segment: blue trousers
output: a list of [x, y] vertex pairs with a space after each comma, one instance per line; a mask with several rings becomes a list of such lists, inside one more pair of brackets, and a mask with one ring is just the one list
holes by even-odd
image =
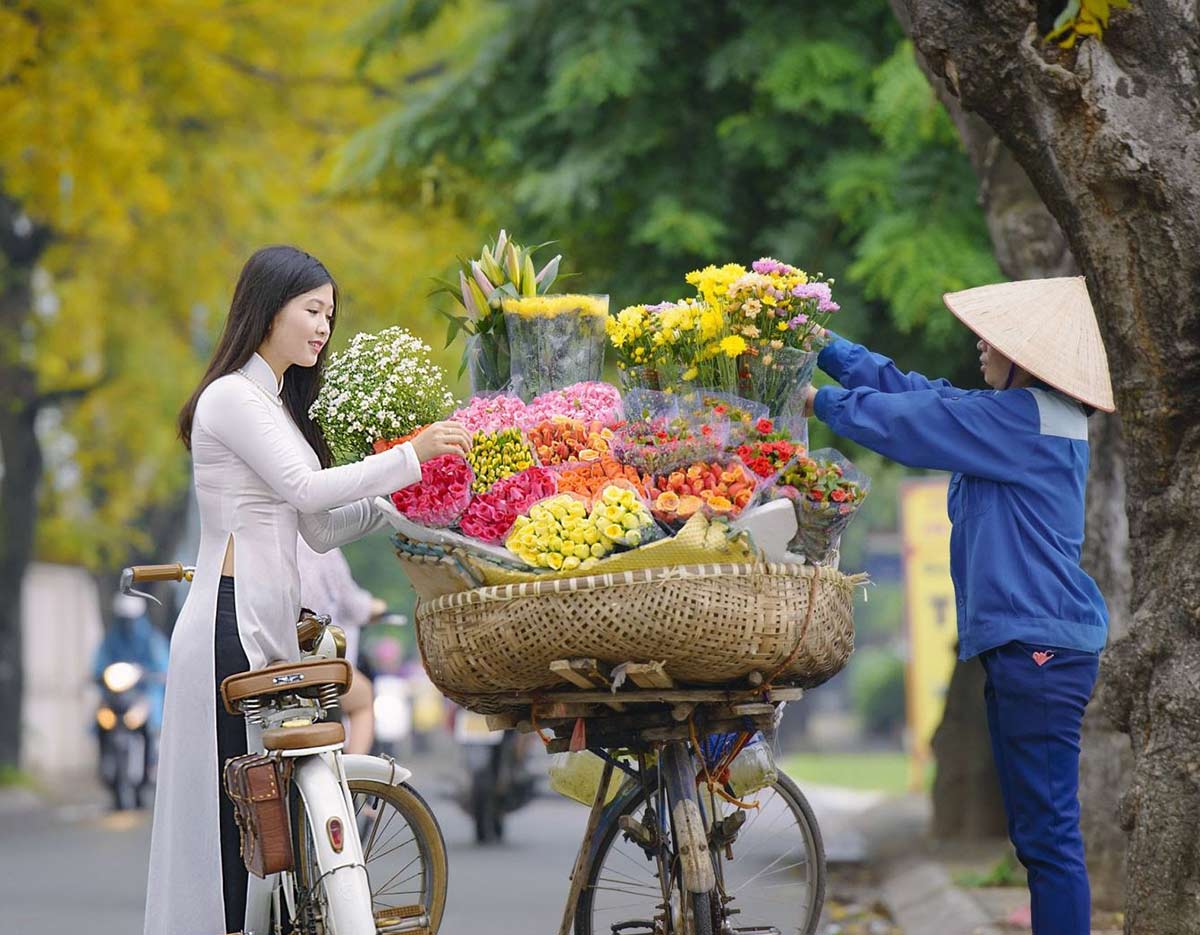
[[986, 674], [985, 695], [990, 735], [1008, 824], [1009, 836], [1028, 875], [1033, 935], [1090, 935], [1090, 891], [1081, 832], [1078, 790], [1081, 721], [1097, 677], [1099, 654], [1011, 641], [980, 655]]

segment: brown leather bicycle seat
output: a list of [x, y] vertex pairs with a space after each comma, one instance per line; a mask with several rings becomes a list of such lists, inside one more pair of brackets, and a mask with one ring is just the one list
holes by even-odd
[[262, 742], [265, 750], [270, 751], [293, 750], [344, 743], [345, 739], [345, 731], [341, 722], [319, 722], [311, 724], [293, 727], [268, 728], [262, 732]]
[[220, 691], [225, 708], [232, 715], [241, 715], [235, 706], [241, 700], [258, 696], [267, 696], [284, 693], [315, 697], [321, 687], [335, 685], [340, 694], [348, 691], [352, 680], [352, 667], [343, 659], [314, 659], [297, 662], [279, 662], [260, 669], [230, 676], [222, 681]]

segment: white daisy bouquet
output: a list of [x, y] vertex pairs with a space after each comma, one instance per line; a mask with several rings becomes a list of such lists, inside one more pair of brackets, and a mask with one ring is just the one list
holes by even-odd
[[444, 371], [432, 361], [429, 346], [404, 328], [392, 327], [374, 334], [357, 333], [347, 348], [332, 355], [326, 369], [322, 389], [308, 413], [320, 426], [338, 463], [357, 461], [371, 453], [375, 442], [409, 434], [417, 428], [438, 420], [455, 407], [456, 402], [448, 387]]

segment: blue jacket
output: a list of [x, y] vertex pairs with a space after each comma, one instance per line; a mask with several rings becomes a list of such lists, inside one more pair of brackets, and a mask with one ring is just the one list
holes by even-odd
[[837, 433], [904, 465], [954, 472], [949, 489], [951, 573], [956, 592], [960, 658], [967, 659], [1012, 640], [1098, 653], [1107, 641], [1107, 611], [1097, 585], [1079, 566], [1084, 530], [1084, 501], [1088, 459], [1086, 414], [1077, 402], [1053, 390], [1032, 388], [1000, 391], [969, 391], [913, 373], [903, 374], [889, 359], [837, 337], [819, 354], [818, 365], [845, 388], [822, 387], [815, 398], [814, 413]]

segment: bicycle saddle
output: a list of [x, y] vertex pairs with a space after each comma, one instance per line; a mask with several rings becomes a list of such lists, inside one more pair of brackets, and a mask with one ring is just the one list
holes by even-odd
[[249, 698], [285, 694], [292, 694], [317, 698], [322, 689], [332, 685], [340, 695], [345, 693], [351, 685], [353, 671], [349, 663], [342, 659], [315, 659], [296, 662], [278, 662], [261, 669], [229, 676], [221, 682], [220, 692], [225, 708], [233, 716], [243, 713], [237, 708], [238, 702]]

